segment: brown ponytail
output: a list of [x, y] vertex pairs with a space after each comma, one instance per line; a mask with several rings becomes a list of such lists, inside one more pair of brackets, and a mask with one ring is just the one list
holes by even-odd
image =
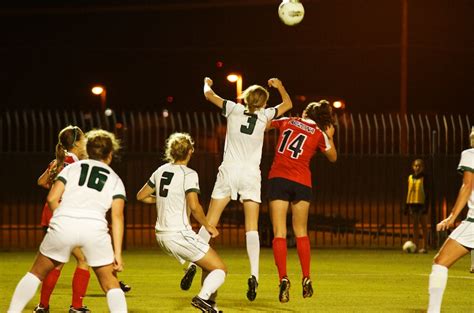
[[323, 131], [332, 124], [333, 126], [335, 123], [335, 119], [332, 113], [332, 108], [327, 100], [322, 100], [318, 102], [312, 102], [308, 104], [305, 110], [306, 116], [311, 119], [315, 121], [319, 128]]

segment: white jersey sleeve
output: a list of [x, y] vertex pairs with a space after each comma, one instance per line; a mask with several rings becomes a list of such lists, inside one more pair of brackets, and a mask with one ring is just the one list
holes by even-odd
[[125, 201], [127, 200], [126, 195], [125, 187], [121, 179], [117, 179], [116, 184], [113, 190], [113, 194], [112, 198], [115, 199], [119, 198], [125, 200]]
[[157, 171], [156, 171], [154, 172], [153, 172], [149, 179], [147, 183], [151, 188], [155, 188], [156, 186], [156, 181], [155, 177], [157, 173]]
[[238, 104], [229, 100], [224, 100], [221, 114], [226, 117], [228, 117], [234, 110], [237, 105], [238, 107]]
[[56, 178], [56, 180], [60, 180], [61, 181], [66, 185], [66, 183], [67, 183], [70, 170], [70, 168], [71, 167], [67, 166], [63, 168]]
[[198, 175], [197, 172], [192, 171], [192, 172], [187, 173], [185, 176], [184, 187], [186, 195], [189, 192], [195, 192], [199, 194], [200, 192]]
[[264, 114], [268, 121], [270, 121], [277, 117], [277, 109], [274, 107], [270, 107], [272, 108], [267, 108], [264, 110]]
[[466, 171], [473, 172], [474, 174], [474, 147], [473, 149], [469, 149], [462, 152], [460, 161], [458, 167], [458, 171], [462, 172]]

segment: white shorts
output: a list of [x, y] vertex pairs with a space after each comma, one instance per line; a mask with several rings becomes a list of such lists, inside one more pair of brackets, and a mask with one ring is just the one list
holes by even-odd
[[102, 221], [91, 219], [75, 218], [63, 216], [59, 216], [51, 219], [47, 233], [42, 242], [39, 249], [40, 253], [47, 257], [62, 263], [67, 263], [74, 248], [79, 247], [83, 253], [89, 266], [96, 267], [112, 264], [114, 260], [114, 253], [107, 225]]
[[449, 238], [455, 240], [462, 245], [469, 248], [474, 249], [474, 222], [462, 221], [460, 225], [458, 225], [454, 231], [450, 234]]
[[222, 199], [230, 196], [232, 200], [237, 200], [237, 196], [240, 195], [240, 201], [247, 200], [251, 200], [258, 203], [261, 203], [261, 173], [259, 169], [251, 169], [243, 167], [236, 167], [221, 165], [218, 172], [217, 177], [211, 197], [214, 199]]
[[198, 261], [204, 257], [208, 251], [210, 247], [208, 243], [192, 230], [184, 230], [186, 231], [172, 232], [156, 232], [156, 238], [158, 243], [164, 252], [171, 256], [175, 257], [182, 265], [185, 261], [194, 262]]

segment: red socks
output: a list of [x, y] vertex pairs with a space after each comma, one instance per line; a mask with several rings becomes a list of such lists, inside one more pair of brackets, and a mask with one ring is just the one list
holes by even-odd
[[303, 279], [305, 277], [310, 277], [310, 263], [311, 259], [310, 248], [310, 241], [308, 236], [303, 236], [305, 237], [296, 237], [297, 250], [300, 262], [303, 275]]
[[287, 276], [287, 247], [286, 238], [276, 237], [275, 237], [272, 244], [275, 263], [277, 267], [279, 275], [279, 278], [280, 282], [283, 277]]
[[40, 301], [41, 306], [46, 308], [49, 307], [49, 301], [52, 293], [54, 289], [60, 275], [61, 271], [55, 268], [45, 277], [45, 278], [42, 283]]
[[76, 268], [73, 278], [72, 283], [72, 289], [73, 293], [72, 298], [72, 306], [75, 308], [81, 308], [83, 305], [82, 299], [84, 298], [90, 278], [90, 274], [88, 270], [85, 270], [80, 268]]

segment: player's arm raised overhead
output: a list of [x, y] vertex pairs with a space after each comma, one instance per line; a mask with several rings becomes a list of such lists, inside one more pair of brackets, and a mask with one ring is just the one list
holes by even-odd
[[147, 181], [137, 194], [136, 196], [137, 200], [141, 201], [142, 202], [152, 204], [152, 203], [156, 203], [156, 197], [152, 195], [155, 190], [155, 188], [152, 188]]
[[199, 201], [198, 195], [197, 192], [191, 191], [186, 193], [186, 201], [188, 206], [191, 211], [191, 213], [196, 220], [203, 226], [204, 226], [209, 233], [210, 233], [212, 238], [213, 238], [219, 235], [219, 233], [215, 226], [210, 224], [209, 223], [205, 215], [202, 207]]
[[271, 87], [276, 88], [279, 92], [283, 102], [276, 106], [275, 107], [277, 111], [275, 118], [282, 116], [282, 115], [288, 111], [293, 107], [291, 99], [282, 83], [280, 79], [276, 78], [272, 78], [268, 80], [268, 85]]
[[209, 101], [214, 104], [218, 107], [221, 108], [223, 107], [224, 99], [223, 99], [215, 93], [212, 89], [213, 81], [209, 77], [205, 77], [204, 80], [204, 85], [203, 90], [205, 98]]
[[335, 130], [333, 125], [331, 123], [326, 129], [324, 132], [326, 135], [329, 141], [330, 149], [323, 151], [323, 152], [327, 158], [330, 162], [336, 162], [337, 158], [337, 152], [333, 139], [334, 134]]

